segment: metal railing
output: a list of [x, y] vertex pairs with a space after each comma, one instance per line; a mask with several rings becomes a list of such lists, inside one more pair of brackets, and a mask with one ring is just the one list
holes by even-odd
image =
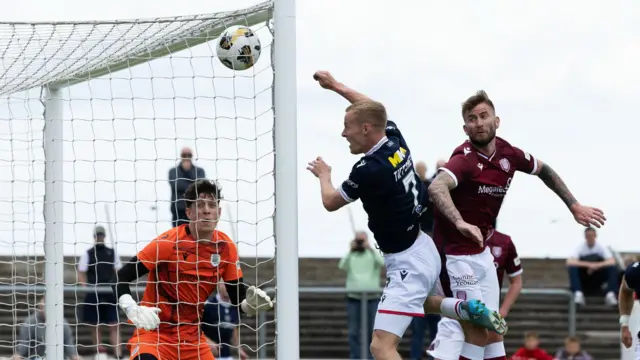
[[[356, 291], [352, 290], [348, 290], [344, 287], [299, 287], [299, 293], [304, 294], [345, 294], [345, 298], [348, 293], [359, 293], [361, 298], [360, 317], [361, 321], [360, 328], [360, 339], [362, 359], [366, 359], [369, 347], [368, 340], [369, 335], [366, 330], [368, 328], [367, 303], [370, 295], [377, 297], [381, 294], [382, 289], [367, 289]], [[568, 332], [570, 336], [574, 336], [576, 332], [576, 306], [573, 300], [573, 295], [570, 291], [563, 289], [531, 289], [523, 288], [520, 295], [538, 295], [563, 296], [567, 298], [568, 304]], [[258, 315], [258, 353], [260, 358], [267, 358], [267, 322], [266, 313], [263, 312]], [[28, 293], [39, 293], [43, 294], [46, 288], [45, 285], [31, 285], [17, 284], [15, 285], [0, 285], [0, 293], [9, 293], [13, 292]], [[85, 293], [93, 292], [100, 293], [110, 293], [112, 290], [110, 286], [88, 286], [64, 285], [64, 292]], [[144, 286], [131, 286], [132, 292], [140, 293], [144, 291]], [[276, 288], [267, 288], [265, 290], [270, 296], [276, 294]], [[507, 289], [502, 289], [503, 294], [507, 292]]]

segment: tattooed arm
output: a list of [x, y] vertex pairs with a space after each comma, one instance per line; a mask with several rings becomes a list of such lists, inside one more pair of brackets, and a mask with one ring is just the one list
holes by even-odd
[[587, 227], [594, 226], [599, 228], [605, 223], [606, 219], [602, 210], [580, 204], [569, 190], [565, 183], [555, 171], [548, 165], [537, 159], [538, 163], [537, 169], [533, 174], [538, 176], [545, 184], [550, 189], [562, 200], [569, 209], [578, 223]]
[[456, 181], [450, 174], [445, 171], [440, 171], [432, 182], [428, 189], [429, 195], [433, 203], [444, 216], [453, 224], [463, 220], [460, 213], [453, 202], [450, 192], [450, 190], [456, 187]]
[[558, 174], [548, 165], [537, 159], [538, 162], [537, 171], [533, 174], [538, 176], [545, 184], [548, 188], [552, 190], [565, 204], [569, 208], [578, 203], [578, 202], [572, 194], [564, 182]]

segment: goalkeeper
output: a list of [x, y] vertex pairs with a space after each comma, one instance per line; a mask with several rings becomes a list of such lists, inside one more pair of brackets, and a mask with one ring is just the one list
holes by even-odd
[[[185, 192], [186, 214], [190, 222], [171, 229], [149, 243], [116, 274], [114, 290], [119, 304], [129, 319], [137, 328], [128, 343], [132, 360], [171, 360], [186, 359], [213, 360], [214, 356], [200, 328], [200, 323], [206, 299], [214, 292], [219, 281], [224, 281], [232, 304], [240, 307], [241, 311], [250, 315], [273, 308], [273, 302], [265, 292], [253, 286], [247, 287], [243, 282], [236, 245], [227, 235], [215, 229], [221, 214], [220, 202], [221, 195], [219, 186], [215, 182], [201, 179], [191, 184]], [[130, 283], [146, 274], [148, 278], [142, 300], [139, 304], [131, 297]]]

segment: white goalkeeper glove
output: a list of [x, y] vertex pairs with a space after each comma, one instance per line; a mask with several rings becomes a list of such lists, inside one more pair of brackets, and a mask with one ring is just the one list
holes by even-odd
[[271, 298], [262, 290], [254, 286], [250, 286], [247, 290], [245, 299], [241, 302], [241, 308], [243, 312], [249, 315], [254, 315], [261, 311], [270, 310], [274, 307], [275, 300], [271, 300]]
[[139, 306], [130, 294], [125, 294], [119, 297], [119, 305], [123, 310], [128, 318], [137, 328], [141, 328], [147, 330], [152, 330], [158, 328], [160, 321], [158, 314], [162, 311], [156, 307]]

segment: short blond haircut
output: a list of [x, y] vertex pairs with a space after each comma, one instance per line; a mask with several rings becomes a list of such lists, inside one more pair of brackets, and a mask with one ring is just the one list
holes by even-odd
[[362, 101], [356, 102], [352, 104], [346, 108], [346, 112], [354, 112], [358, 121], [362, 123], [366, 122], [371, 123], [374, 127], [384, 129], [386, 126], [387, 118], [387, 114], [386, 109], [382, 103], [376, 101], [368, 100], [366, 101]]

